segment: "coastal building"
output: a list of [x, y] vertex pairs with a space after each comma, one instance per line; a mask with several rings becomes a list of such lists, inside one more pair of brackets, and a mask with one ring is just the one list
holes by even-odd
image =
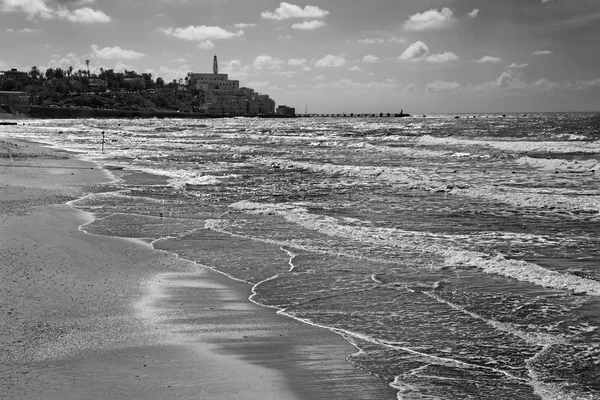
[[12, 79], [18, 81], [23, 81], [27, 80], [28, 76], [28, 72], [19, 71], [15, 68], [12, 69], [7, 71], [3, 71], [2, 75], [4, 79]]
[[295, 116], [295, 108], [290, 107], [283, 105], [278, 106], [276, 112], [277, 115], [286, 116]]
[[190, 73], [189, 78], [189, 84], [191, 88], [197, 92], [199, 101], [199, 110], [206, 113], [213, 114], [244, 115], [252, 115], [275, 114], [275, 102], [266, 95], [257, 93], [253, 90], [248, 88], [240, 88], [238, 80], [230, 80], [228, 74], [220, 74], [218, 70], [218, 61], [216, 55], [213, 60], [213, 73]]

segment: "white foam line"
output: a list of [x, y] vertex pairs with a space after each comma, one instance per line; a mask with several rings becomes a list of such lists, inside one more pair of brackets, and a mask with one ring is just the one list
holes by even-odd
[[501, 150], [519, 153], [535, 152], [538, 151], [550, 153], [571, 153], [575, 152], [582, 153], [596, 154], [600, 153], [600, 142], [576, 141], [529, 141], [516, 139], [510, 140], [482, 140], [458, 138], [439, 138], [428, 135], [424, 135], [418, 138], [417, 143], [421, 145], [450, 145], [473, 146], [493, 148]]
[[432, 355], [415, 350], [408, 347], [402, 346], [395, 342], [377, 339], [358, 332], [353, 332], [345, 329], [337, 328], [316, 323], [304, 318], [298, 317], [288, 313], [284, 308], [276, 313], [285, 315], [301, 322], [324, 329], [330, 330], [343, 336], [348, 336], [381, 346], [396, 350], [400, 350], [421, 357], [432, 360], [435, 364], [469, 369], [480, 369], [492, 371], [504, 375], [508, 378], [524, 382], [529, 380], [512, 375], [508, 372], [498, 369], [469, 363], [454, 359]]
[[442, 298], [433, 292], [424, 291], [422, 293], [439, 302], [447, 305], [456, 310], [469, 315], [476, 319], [483, 321], [487, 324], [496, 329], [518, 337], [530, 344], [542, 346], [558, 344], [562, 344], [567, 342], [563, 336], [540, 333], [529, 333], [521, 330], [513, 324], [500, 322], [486, 318], [474, 312], [468, 310], [464, 307], [451, 302]]
[[433, 243], [415, 241], [415, 237], [423, 237], [427, 239], [428, 235], [418, 235], [411, 232], [389, 228], [369, 228], [358, 226], [351, 226], [340, 224], [338, 219], [329, 216], [325, 217], [309, 214], [304, 208], [293, 205], [262, 204], [248, 201], [243, 201], [230, 205], [232, 208], [255, 214], [271, 213], [281, 216], [287, 221], [328, 236], [339, 237], [364, 243], [369, 243], [379, 246], [384, 242], [397, 248], [434, 254], [444, 257], [448, 266], [472, 265], [487, 273], [505, 276], [520, 281], [540, 286], [562, 290], [568, 290], [600, 297], [600, 282], [593, 280], [550, 270], [530, 262], [506, 259], [502, 256], [491, 257], [483, 253], [458, 249], [449, 249]]
[[554, 345], [567, 343], [566, 339], [562, 336], [539, 333], [529, 333], [521, 330], [513, 324], [504, 323], [486, 318], [463, 307], [446, 300], [431, 292], [422, 292], [428, 296], [455, 309], [482, 321], [496, 329], [518, 337], [530, 344], [541, 346], [543, 348], [532, 357], [525, 361], [531, 381], [531, 385], [534, 389], [534, 393], [546, 400], [557, 399], [567, 399], [563, 393], [557, 398], [558, 386], [549, 385], [540, 380], [533, 365], [534, 360], [536, 360], [548, 351]]
[[396, 264], [398, 263], [381, 258], [365, 257], [358, 254], [342, 251], [335, 252], [327, 251], [317, 247], [304, 245], [297, 243], [279, 240], [268, 239], [233, 233], [217, 226], [225, 221], [214, 219], [205, 220], [206, 224], [205, 227], [218, 233], [222, 233], [230, 236], [249, 240], [264, 243], [288, 247], [315, 253], [320, 254], [339, 256], [346, 256], [352, 258], [381, 263], [386, 264]]
[[286, 252], [290, 257], [289, 261], [288, 263], [290, 267], [288, 272], [291, 273], [293, 273], [296, 267], [293, 263], [294, 260], [297, 256], [298, 255], [294, 253], [287, 249], [283, 247], [281, 247], [281, 250]]
[[591, 394], [584, 397], [583, 395], [574, 393], [568, 393], [563, 390], [561, 385], [557, 384], [544, 382], [540, 379], [539, 374], [535, 371], [534, 362], [546, 354], [555, 344], [549, 343], [544, 346], [542, 350], [526, 361], [526, 365], [528, 369], [531, 380], [531, 384], [534, 389], [534, 393], [541, 397], [544, 400], [597, 400], [597, 398]]

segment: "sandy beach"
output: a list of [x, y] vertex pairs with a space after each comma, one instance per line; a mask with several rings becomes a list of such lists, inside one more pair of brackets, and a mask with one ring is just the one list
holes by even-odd
[[71, 208], [67, 203], [80, 197], [89, 189], [115, 178], [98, 165], [82, 161], [67, 153], [12, 138], [0, 140], [0, 391], [2, 399], [89, 399], [93, 398], [168, 399], [395, 399], [396, 393], [385, 381], [357, 369], [344, 358], [357, 350], [338, 335], [276, 314], [274, 310], [257, 306], [248, 301], [251, 286], [158, 250], [140, 240], [89, 235], [78, 228], [94, 219], [94, 215]]

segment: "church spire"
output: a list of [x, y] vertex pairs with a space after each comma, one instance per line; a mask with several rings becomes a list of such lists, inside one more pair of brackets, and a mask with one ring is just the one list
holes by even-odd
[[218, 74], [218, 62], [216, 54], [214, 57], [213, 64], [213, 72], [214, 74]]

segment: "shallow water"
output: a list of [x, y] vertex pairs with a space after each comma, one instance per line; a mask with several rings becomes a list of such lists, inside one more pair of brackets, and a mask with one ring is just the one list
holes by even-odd
[[[434, 116], [426, 118], [349, 118], [277, 120], [254, 119], [192, 120], [45, 120], [3, 128], [4, 134], [26, 137], [80, 152], [81, 157], [113, 166], [123, 181], [95, 188], [73, 206], [96, 213], [98, 219], [84, 229], [95, 234], [144, 238], [156, 247], [254, 284], [252, 301], [279, 309], [283, 314], [339, 332], [360, 350], [348, 359], [357, 366], [390, 382], [402, 399], [591, 399], [600, 398], [600, 161], [600, 117], [592, 114], [535, 114], [519, 115]], [[101, 153], [102, 130], [107, 140]]]

